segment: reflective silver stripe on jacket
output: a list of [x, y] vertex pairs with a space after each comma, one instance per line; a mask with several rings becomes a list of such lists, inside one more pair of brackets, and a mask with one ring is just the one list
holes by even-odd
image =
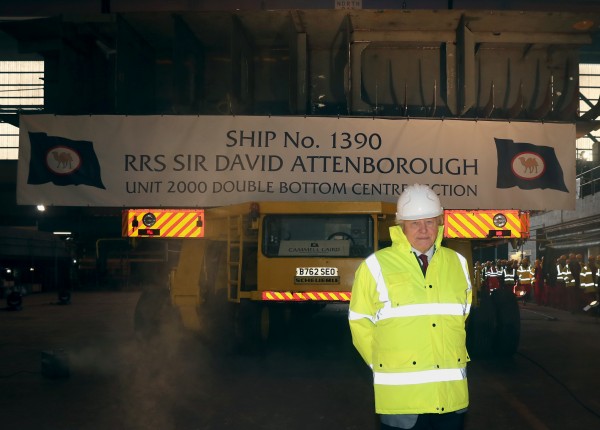
[[[587, 266], [584, 266], [580, 274], [580, 286], [582, 289], [585, 288], [594, 287], [595, 285], [593, 281], [593, 278], [592, 273]], [[584, 280], [590, 282], [583, 282]]]
[[465, 291], [465, 301], [463, 304], [463, 315], [467, 315], [470, 311], [471, 306], [468, 302], [468, 296], [470, 292], [471, 294], [472, 288], [471, 279], [469, 273], [468, 264], [466, 259], [461, 254], [456, 252], [462, 267], [464, 276], [467, 283], [467, 288]]
[[373, 321], [374, 324], [375, 320], [371, 315], [363, 314], [349, 310], [349, 312], [348, 317], [350, 321], [355, 320], [363, 319], [364, 318], [369, 319], [372, 323]]
[[[377, 320], [381, 320], [389, 318], [434, 315], [448, 315], [461, 316], [465, 315], [465, 308], [463, 304], [441, 303], [429, 303], [425, 304], [414, 304], [395, 307], [387, 306], [387, 305], [379, 312]], [[470, 309], [469, 304], [466, 308]]]
[[571, 273], [567, 266], [564, 267], [565, 271], [561, 270], [561, 269], [560, 265], [557, 265], [557, 280], [565, 281], [566, 283], [569, 279], [569, 276]]
[[380, 302], [385, 303], [389, 301], [389, 297], [388, 290], [382, 275], [382, 270], [379, 262], [374, 253], [367, 258], [365, 262], [373, 278], [376, 282], [376, 289], [379, 294], [379, 298]]
[[[381, 268], [374, 254], [371, 254], [365, 261], [366, 264], [371, 274], [377, 283], [377, 289], [379, 292], [379, 281], [381, 281], [385, 287], [382, 276], [381, 272]], [[350, 321], [363, 319], [367, 319], [374, 323], [376, 322], [376, 318], [371, 315], [356, 312], [349, 309], [348, 317]], [[387, 299], [387, 289], [385, 289], [385, 296]], [[381, 292], [380, 293], [380, 300], [382, 299]]]
[[385, 385], [413, 385], [417, 384], [441, 382], [466, 380], [467, 374], [466, 368], [460, 368], [458, 369], [438, 369], [414, 372], [394, 373], [386, 373], [374, 372], [374, 384]]
[[510, 272], [505, 269], [504, 272], [504, 279], [505, 283], [514, 283], [515, 279], [515, 270], [513, 267], [512, 272]]

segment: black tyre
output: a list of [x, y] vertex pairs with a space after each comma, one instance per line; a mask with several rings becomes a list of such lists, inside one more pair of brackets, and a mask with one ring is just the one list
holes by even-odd
[[134, 312], [134, 329], [137, 336], [142, 340], [149, 341], [174, 332], [180, 330], [180, 324], [179, 315], [176, 309], [171, 306], [169, 292], [167, 288], [163, 286], [151, 285], [144, 289], [139, 299]]
[[479, 307], [472, 307], [467, 323], [467, 347], [470, 357], [475, 358], [488, 358], [493, 356], [493, 343], [494, 335], [496, 330], [497, 322], [496, 312], [494, 304], [489, 296], [482, 296]]
[[21, 310], [22, 308], [22, 304], [23, 300], [22, 298], [22, 294], [16, 291], [13, 291], [8, 294], [6, 303], [9, 310]]
[[58, 304], [64, 305], [72, 303], [71, 302], [71, 293], [70, 291], [65, 289], [61, 289], [58, 294]]
[[[258, 350], [262, 347], [261, 330], [265, 328], [261, 326], [262, 319], [266, 316], [259, 304], [247, 301], [242, 301], [239, 303], [231, 303], [231, 311], [233, 331], [231, 341], [231, 346], [234, 351], [241, 352], [252, 352]], [[266, 315], [268, 318], [268, 311]]]
[[512, 356], [517, 350], [519, 345], [521, 325], [520, 324], [520, 312], [517, 300], [513, 293], [507, 289], [500, 289], [493, 292], [491, 297], [496, 311], [497, 323], [494, 339], [494, 351], [497, 356], [506, 357]]
[[198, 316], [201, 322], [200, 337], [214, 349], [224, 352], [228, 352], [234, 348], [236, 343], [236, 332], [237, 328], [235, 325], [238, 303], [232, 303], [228, 301], [227, 280], [227, 250], [226, 243], [221, 241], [212, 241], [208, 244], [203, 267], [203, 276], [200, 282], [200, 304], [198, 308]]

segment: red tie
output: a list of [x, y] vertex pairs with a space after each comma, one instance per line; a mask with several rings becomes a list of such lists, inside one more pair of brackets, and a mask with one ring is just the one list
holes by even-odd
[[423, 254], [421, 254], [417, 257], [422, 261], [422, 270], [425, 275], [428, 265], [428, 259], [427, 255]]

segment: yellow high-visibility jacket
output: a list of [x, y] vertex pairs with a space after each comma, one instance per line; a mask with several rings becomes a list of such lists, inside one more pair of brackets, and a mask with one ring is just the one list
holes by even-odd
[[593, 293], [597, 292], [597, 288], [594, 283], [593, 275], [587, 264], [583, 265], [580, 274], [580, 287], [584, 293]]
[[518, 277], [519, 281], [522, 285], [530, 285], [535, 282], [534, 281], [534, 274], [532, 268], [529, 266], [519, 265], [517, 272]]
[[566, 285], [567, 284], [569, 283], [569, 279], [571, 279], [571, 273], [567, 265], [561, 266], [563, 265], [558, 264], [557, 267], [557, 281], [562, 282]]
[[378, 251], [361, 263], [356, 273], [349, 310], [349, 322], [355, 347], [373, 371], [376, 412], [380, 414], [448, 413], [468, 407], [468, 392], [466, 368], [469, 357], [466, 348], [465, 322], [470, 310], [472, 291], [467, 263], [464, 257], [452, 250], [441, 246], [443, 227], [439, 228], [435, 250], [425, 277], [407, 239], [399, 226], [390, 227], [392, 246]]

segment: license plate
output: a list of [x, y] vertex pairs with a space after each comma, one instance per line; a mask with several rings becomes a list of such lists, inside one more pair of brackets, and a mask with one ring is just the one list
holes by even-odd
[[338, 271], [337, 267], [297, 267], [296, 270], [296, 277], [305, 277], [318, 276], [322, 277], [325, 276], [329, 276], [333, 277], [338, 276]]

